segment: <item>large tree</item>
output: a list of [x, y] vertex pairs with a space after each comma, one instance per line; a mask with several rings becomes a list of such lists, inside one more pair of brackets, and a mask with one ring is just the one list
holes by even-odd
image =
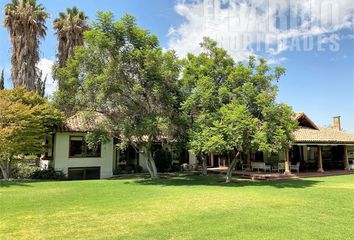
[[202, 174], [207, 175], [207, 163], [206, 156], [210, 151], [205, 149], [202, 145], [205, 141], [204, 137], [200, 134], [203, 129], [210, 125], [222, 104], [221, 100], [218, 93], [222, 83], [226, 80], [233, 70], [234, 65], [234, 61], [227, 53], [224, 49], [218, 48], [216, 46], [216, 42], [208, 38], [205, 37], [201, 45], [205, 51], [198, 55], [188, 54], [186, 59], [184, 61], [182, 79], [182, 89], [184, 100], [182, 107], [189, 124], [190, 148], [202, 159]]
[[[65, 12], [60, 12], [58, 18], [55, 19], [53, 25], [55, 31], [58, 39], [58, 48], [57, 52], [58, 64], [55, 68], [59, 67], [64, 67], [66, 62], [68, 58], [74, 54], [74, 49], [76, 46], [80, 46], [84, 44], [84, 32], [89, 29], [88, 22], [88, 18], [84, 12], [80, 11], [76, 6], [72, 8], [67, 8]], [[59, 87], [62, 85], [60, 79], [58, 79]], [[54, 72], [56, 71], [54, 68]]]
[[12, 55], [11, 59], [12, 65], [12, 79], [14, 87], [25, 86], [30, 91], [36, 91], [35, 83], [38, 78], [38, 73], [37, 64], [39, 61], [39, 47], [40, 39], [45, 37], [46, 31], [45, 21], [49, 16], [41, 4], [37, 4], [36, 0], [12, 0], [12, 2], [6, 5], [4, 13], [5, 13], [4, 24], [9, 32], [12, 45]]
[[23, 88], [15, 88], [17, 89], [5, 90], [0, 90], [0, 168], [5, 179], [9, 178], [11, 173], [11, 166], [15, 160], [22, 160], [26, 154], [37, 155], [43, 153], [44, 149], [43, 142], [46, 136], [54, 126], [60, 123], [62, 119], [62, 114], [48, 103], [46, 99], [33, 92], [28, 92]]
[[130, 144], [146, 154], [148, 159], [147, 166], [152, 178], [157, 178], [158, 175], [153, 157], [153, 143], [157, 141], [164, 142], [172, 140], [176, 129], [175, 123], [178, 118], [177, 112], [178, 108], [178, 94], [177, 81], [179, 74], [179, 62], [173, 51], [163, 51], [159, 46], [157, 37], [146, 30], [140, 28], [136, 25], [134, 16], [124, 15], [119, 21], [114, 22], [112, 13], [99, 13], [97, 21], [93, 24], [93, 28], [85, 33], [85, 46], [76, 48], [74, 57], [68, 61], [65, 67], [58, 70], [58, 74], [65, 79], [67, 87], [58, 90], [56, 100], [63, 106], [68, 99], [60, 96], [69, 96], [68, 91], [73, 88], [78, 89], [73, 95], [70, 106], [103, 112], [110, 116], [115, 123], [119, 132], [120, 146]]
[[[276, 102], [277, 88], [275, 83], [286, 70], [277, 66], [273, 69], [269, 67], [264, 59], [260, 59], [258, 63], [254, 57], [250, 57], [248, 64], [241, 63], [235, 64], [230, 60], [225, 50], [216, 47], [216, 42], [206, 38], [202, 44], [206, 51], [198, 56], [189, 55], [187, 60], [183, 77], [187, 89], [186, 98], [183, 107], [192, 120], [190, 132], [190, 146], [196, 153], [206, 153], [227, 154], [233, 157], [227, 172], [226, 181], [229, 182], [238, 159], [241, 154], [250, 151], [262, 151], [270, 153], [278, 153], [287, 148], [292, 140], [291, 134], [298, 124], [293, 119], [293, 113], [290, 107], [284, 104]], [[218, 69], [216, 63], [224, 67]]]

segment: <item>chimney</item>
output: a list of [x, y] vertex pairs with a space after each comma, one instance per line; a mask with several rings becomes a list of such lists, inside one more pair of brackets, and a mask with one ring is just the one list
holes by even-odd
[[340, 116], [334, 116], [333, 119], [333, 128], [337, 130], [341, 131], [341, 125]]

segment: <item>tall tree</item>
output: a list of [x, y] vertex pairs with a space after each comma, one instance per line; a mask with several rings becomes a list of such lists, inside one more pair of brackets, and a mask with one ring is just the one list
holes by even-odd
[[36, 79], [35, 87], [36, 91], [35, 92], [42, 97], [44, 97], [45, 93], [45, 86], [47, 81], [48, 75], [46, 75], [43, 79], [43, 71], [40, 71], [39, 74], [37, 81]]
[[[224, 65], [222, 60], [230, 59], [225, 50], [216, 47], [216, 42], [206, 38], [203, 43], [206, 52], [196, 57], [192, 55], [188, 56], [183, 77], [187, 91], [187, 96], [183, 106], [185, 110], [193, 119], [191, 128], [189, 132], [190, 138], [190, 146], [195, 152], [225, 154], [233, 156], [226, 175], [226, 181], [229, 182], [240, 154], [251, 150], [272, 153], [278, 153], [287, 148], [293, 139], [291, 135], [298, 125], [293, 117], [293, 113], [290, 107], [284, 104], [276, 102], [277, 87], [274, 81], [278, 81], [285, 70], [280, 67], [270, 68], [265, 60], [261, 58], [258, 63], [254, 57], [250, 57], [247, 65], [242, 63], [234, 64], [230, 61], [225, 61], [229, 64]], [[229, 67], [218, 69], [215, 63]], [[206, 75], [200, 73], [211, 73]]]
[[12, 79], [14, 87], [25, 86], [30, 91], [35, 91], [35, 83], [38, 77], [38, 70], [36, 65], [39, 61], [39, 47], [40, 39], [45, 37], [46, 31], [45, 21], [49, 16], [41, 4], [37, 4], [36, 0], [12, 0], [12, 2], [6, 5], [4, 13], [5, 13], [4, 24], [9, 32], [12, 45], [12, 55], [11, 59], [12, 65]]
[[5, 179], [10, 177], [11, 167], [14, 161], [22, 160], [24, 155], [29, 154], [37, 155], [38, 154], [43, 153], [43, 141], [51, 129], [62, 121], [62, 114], [51, 106], [46, 99], [41, 97], [33, 92], [28, 92], [23, 88], [16, 88], [9, 90], [0, 90], [0, 168]]
[[84, 32], [89, 29], [88, 22], [88, 17], [81, 11], [76, 7], [71, 8], [67, 8], [65, 12], [60, 12], [59, 17], [54, 20], [53, 26], [57, 36], [58, 40], [58, 52], [57, 54], [59, 67], [63, 67], [65, 64], [68, 58], [74, 54], [74, 47], [77, 46], [83, 45], [84, 41]]
[[3, 85], [5, 85], [4, 70], [3, 68], [1, 73], [0, 80], [0, 90], [3, 90], [5, 86]]
[[204, 142], [203, 137], [200, 132], [212, 122], [215, 115], [222, 104], [222, 102], [219, 96], [219, 89], [224, 81], [227, 79], [233, 70], [234, 64], [234, 60], [229, 56], [225, 50], [217, 47], [215, 41], [205, 37], [201, 45], [205, 51], [198, 55], [188, 54], [184, 62], [182, 81], [182, 86], [184, 97], [184, 101], [182, 107], [189, 124], [190, 146], [195, 153], [195, 154], [199, 155], [202, 161], [202, 174], [207, 175], [207, 165], [206, 154], [210, 152], [203, 148], [202, 143]]
[[[64, 68], [59, 69], [58, 74], [67, 80], [66, 85], [72, 85], [80, 89], [73, 94], [73, 102], [82, 108], [104, 112], [111, 117], [118, 129], [121, 143], [121, 147], [131, 144], [146, 154], [148, 159], [147, 166], [152, 178], [157, 178], [158, 174], [153, 157], [153, 143], [159, 141], [166, 142], [173, 139], [176, 128], [175, 123], [178, 118], [178, 94], [177, 81], [179, 74], [179, 62], [173, 51], [163, 51], [159, 45], [157, 37], [146, 30], [140, 28], [136, 25], [135, 18], [129, 15], [123, 16], [119, 21], [114, 22], [112, 13], [98, 13], [98, 19], [93, 25], [93, 29], [85, 33], [85, 46], [76, 48], [74, 57], [69, 60]], [[57, 96], [69, 96], [70, 86], [59, 90]], [[65, 97], [59, 98], [63, 101]]]

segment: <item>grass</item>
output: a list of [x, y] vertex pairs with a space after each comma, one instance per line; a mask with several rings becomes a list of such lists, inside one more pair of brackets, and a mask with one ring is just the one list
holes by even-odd
[[354, 234], [353, 220], [354, 212], [354, 175], [293, 180], [275, 181], [261, 181], [237, 180], [230, 184], [224, 184], [221, 176], [215, 175], [207, 177], [185, 176], [156, 180], [131, 179], [86, 181], [38, 182], [0, 182], [0, 239], [201, 239], [344, 239], [350, 239]]

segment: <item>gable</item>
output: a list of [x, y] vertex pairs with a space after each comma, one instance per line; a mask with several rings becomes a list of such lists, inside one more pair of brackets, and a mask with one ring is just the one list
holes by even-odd
[[305, 113], [301, 112], [302, 113], [295, 113], [295, 118], [298, 122], [300, 127], [304, 127], [312, 129], [319, 130], [319, 129], [316, 125]]

